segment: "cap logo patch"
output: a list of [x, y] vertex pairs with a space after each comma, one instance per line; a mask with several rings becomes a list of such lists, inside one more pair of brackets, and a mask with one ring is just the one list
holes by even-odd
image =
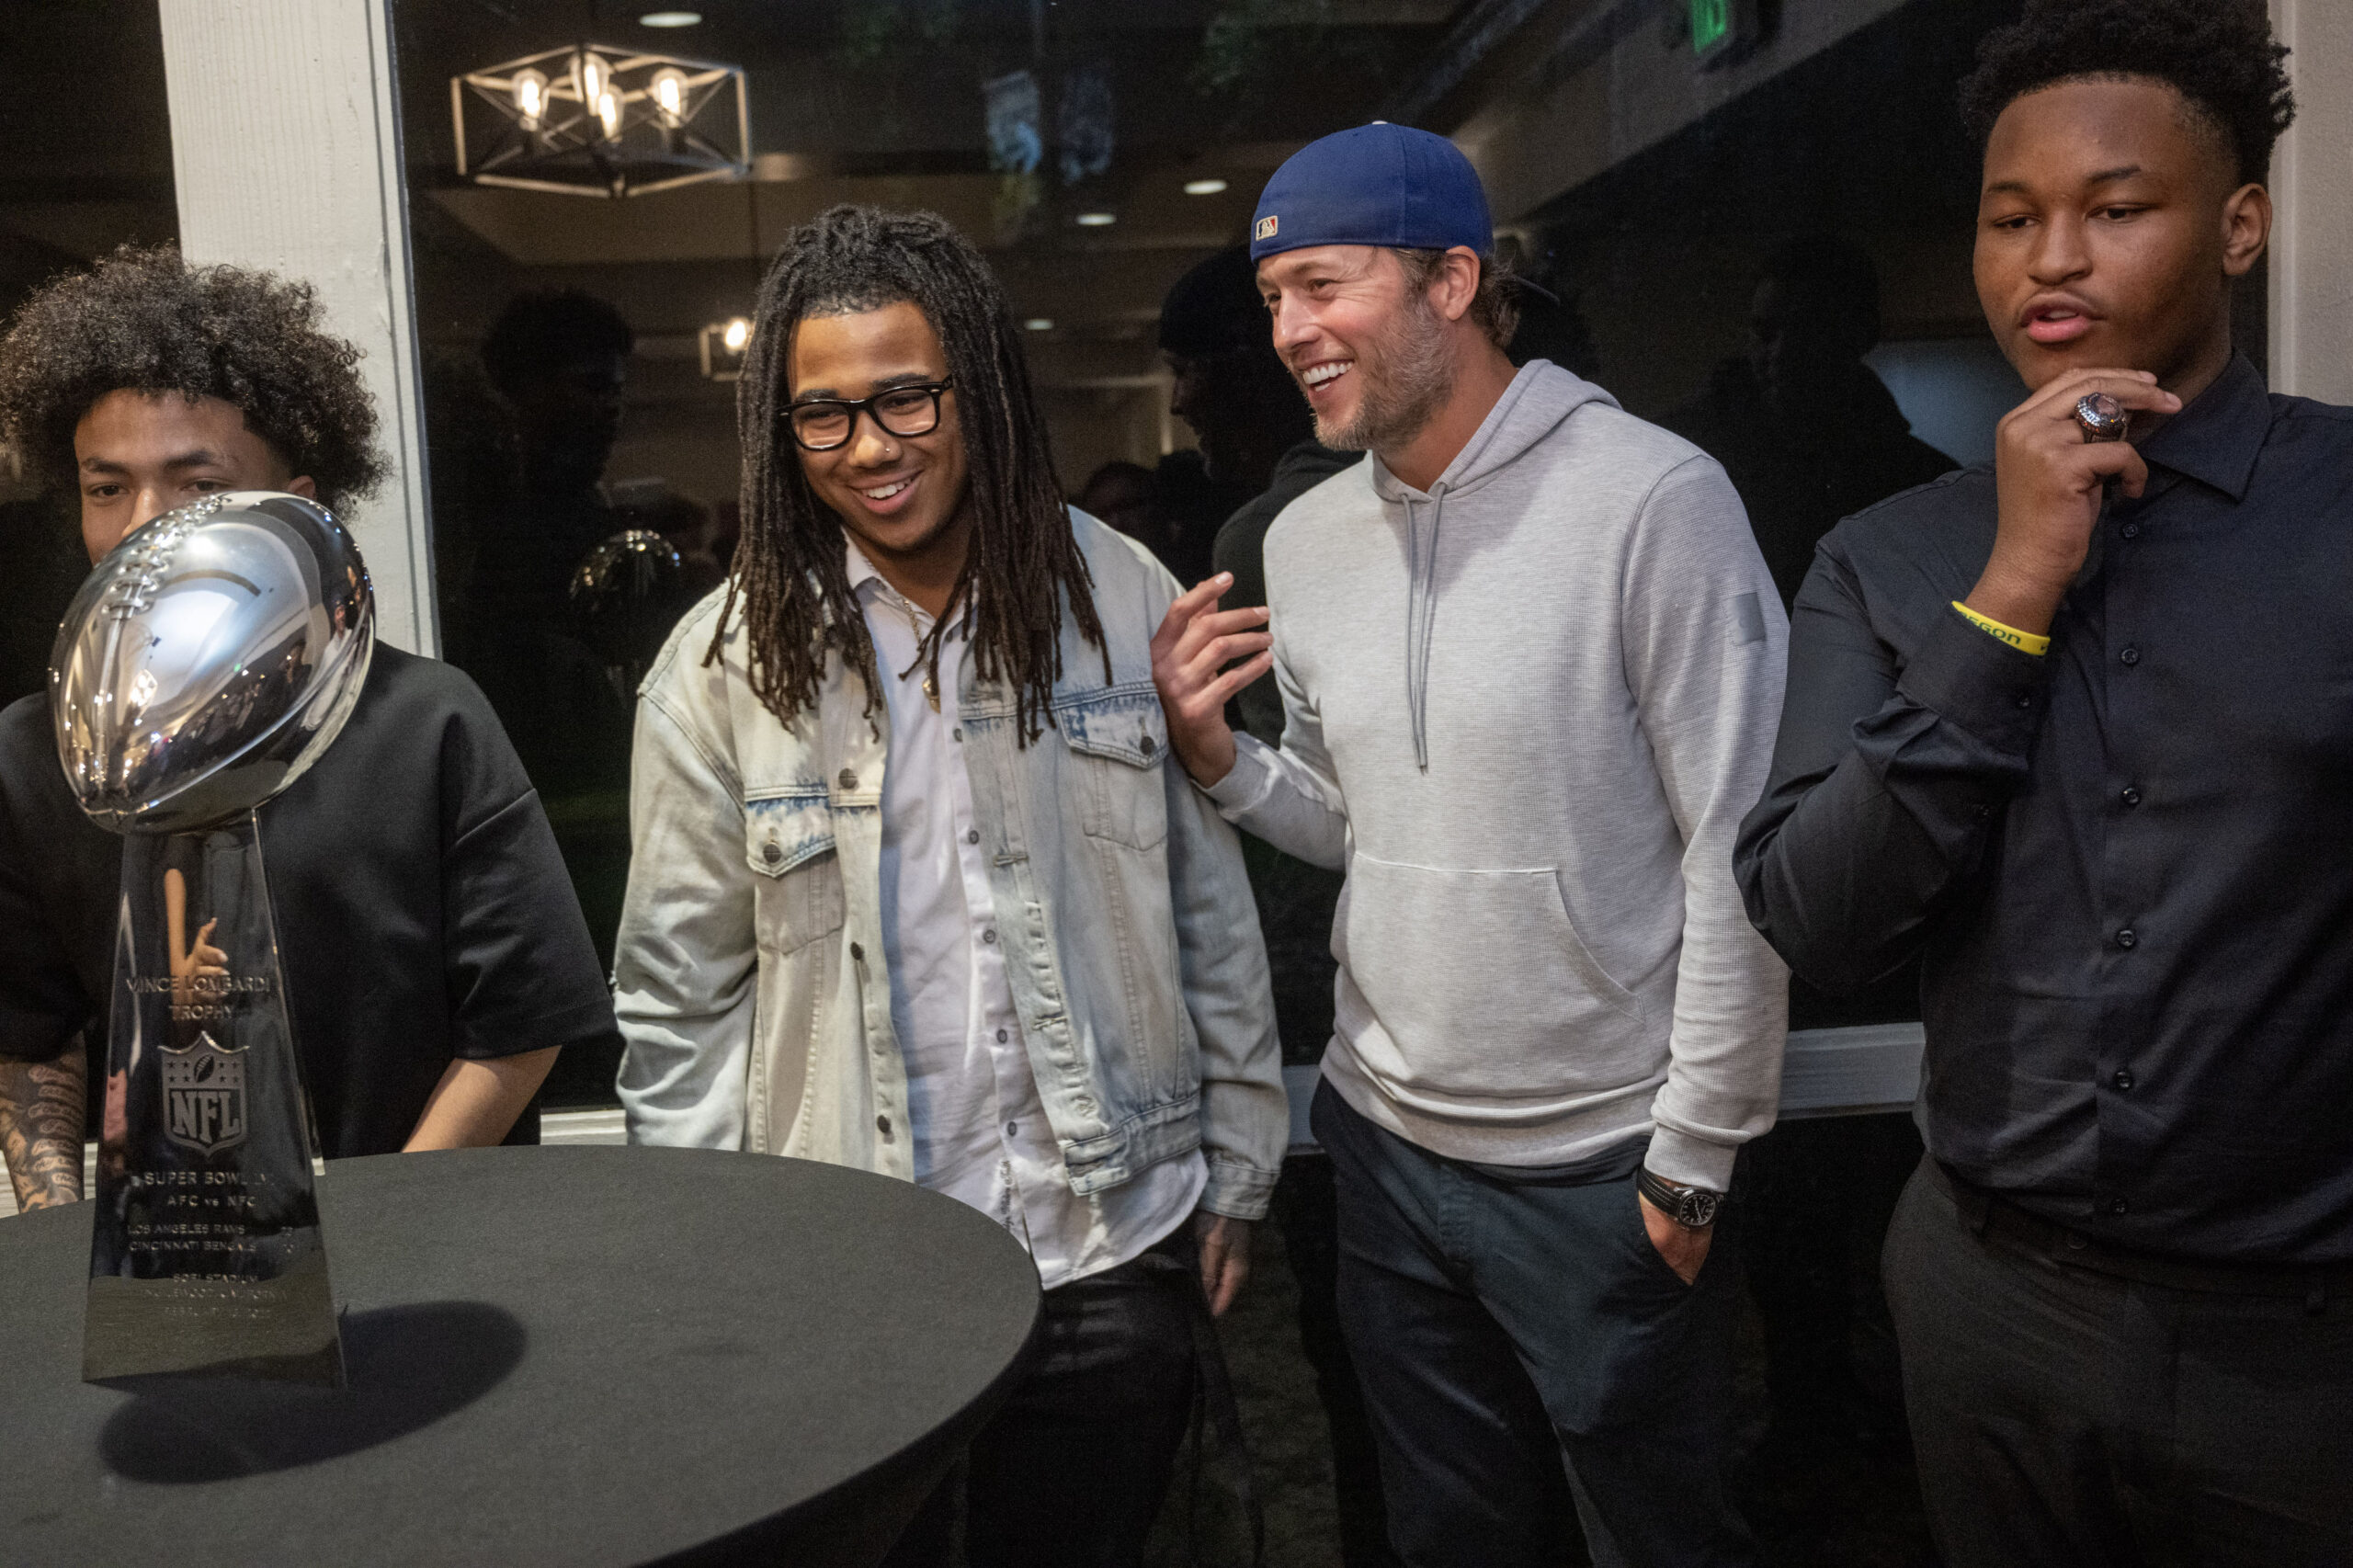
[[1257, 220], [1254, 229], [1254, 241], [1262, 241], [1275, 237], [1278, 233], [1279, 217], [1271, 214]]

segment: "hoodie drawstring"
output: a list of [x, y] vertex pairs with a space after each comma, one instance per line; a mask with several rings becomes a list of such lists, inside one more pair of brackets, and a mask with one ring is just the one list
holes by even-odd
[[1427, 706], [1431, 637], [1434, 625], [1436, 592], [1435, 571], [1446, 486], [1432, 489], [1427, 551], [1420, 539], [1414, 502], [1408, 495], [1404, 502], [1408, 530], [1409, 577], [1408, 624], [1406, 629], [1407, 695], [1417, 768], [1426, 774], [1428, 767]]

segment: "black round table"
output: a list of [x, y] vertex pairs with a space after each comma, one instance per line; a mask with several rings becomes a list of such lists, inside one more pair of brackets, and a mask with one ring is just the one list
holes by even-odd
[[1018, 1374], [1040, 1310], [1035, 1267], [1002, 1230], [955, 1201], [881, 1176], [792, 1159], [669, 1149], [548, 1147], [374, 1157], [331, 1164], [319, 1188], [351, 1385], [342, 1392], [222, 1381], [134, 1396], [79, 1381], [90, 1206], [75, 1205], [0, 1221], [0, 1557], [46, 1564], [415, 1564], [875, 1563]]

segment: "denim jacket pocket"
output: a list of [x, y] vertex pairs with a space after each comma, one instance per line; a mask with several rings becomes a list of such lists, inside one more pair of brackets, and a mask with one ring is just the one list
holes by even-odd
[[1156, 848], [1165, 841], [1168, 827], [1165, 768], [1168, 758], [1165, 718], [1154, 687], [1147, 682], [1095, 691], [1056, 706], [1055, 723], [1072, 755], [1082, 824], [1086, 835], [1142, 849]]
[[778, 953], [791, 952], [842, 927], [845, 918], [844, 892], [825, 788], [821, 785], [745, 801], [746, 862], [760, 880], [756, 885], [757, 942], [762, 949]]

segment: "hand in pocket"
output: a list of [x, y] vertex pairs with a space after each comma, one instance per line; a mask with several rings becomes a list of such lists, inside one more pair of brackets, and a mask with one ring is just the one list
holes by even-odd
[[1651, 1244], [1665, 1262], [1687, 1286], [1695, 1284], [1712, 1243], [1712, 1227], [1695, 1231], [1680, 1224], [1652, 1204], [1648, 1198], [1637, 1195], [1638, 1207]]

